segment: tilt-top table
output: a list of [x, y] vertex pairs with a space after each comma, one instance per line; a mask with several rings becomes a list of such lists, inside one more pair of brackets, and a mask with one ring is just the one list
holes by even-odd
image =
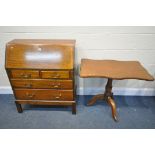
[[107, 78], [108, 80], [106, 85], [104, 94], [100, 94], [96, 95], [90, 100], [88, 104], [89, 106], [94, 104], [97, 100], [104, 100], [111, 106], [113, 119], [116, 121], [117, 121], [116, 106], [113, 95], [112, 90], [112, 80], [113, 80], [134, 79], [150, 81], [152, 81], [155, 79], [146, 71], [148, 70], [144, 69], [142, 65], [137, 61], [126, 61], [106, 60], [96, 60], [86, 59], [82, 59], [81, 62], [80, 73], [80, 77], [85, 78]]

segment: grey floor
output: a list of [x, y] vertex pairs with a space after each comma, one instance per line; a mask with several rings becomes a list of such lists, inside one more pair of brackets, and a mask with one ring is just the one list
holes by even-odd
[[36, 129], [41, 128], [48, 129], [46, 128], [53, 129], [91, 129], [122, 128], [124, 129], [129, 128], [147, 128], [152, 129], [150, 128], [155, 128], [155, 97], [118, 96], [115, 96], [115, 100], [117, 104], [117, 109], [119, 116], [119, 122], [114, 122], [111, 116], [111, 109], [107, 104], [102, 101], [97, 102], [94, 106], [89, 107], [85, 105], [92, 96], [78, 96], [77, 101], [77, 115], [72, 115], [70, 107], [50, 107], [34, 106], [24, 105], [24, 112], [21, 114], [17, 113], [16, 108], [14, 103], [14, 99], [13, 95], [0, 95], [0, 128], [19, 129]]

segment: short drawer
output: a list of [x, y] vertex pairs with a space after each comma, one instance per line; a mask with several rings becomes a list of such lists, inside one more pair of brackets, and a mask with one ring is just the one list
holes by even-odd
[[16, 99], [21, 100], [52, 100], [69, 101], [73, 100], [73, 90], [57, 90], [41, 89], [15, 89], [14, 91], [16, 98]]
[[14, 88], [42, 88], [47, 89], [45, 88], [50, 89], [50, 88], [53, 89], [72, 89], [73, 87], [73, 81], [71, 80], [58, 80], [42, 79], [38, 79], [34, 80], [28, 79], [27, 80], [23, 79], [11, 79], [11, 83]]
[[48, 78], [59, 79], [61, 78], [64, 79], [62, 78], [66, 79], [70, 77], [69, 75], [69, 71], [41, 71], [42, 78]]
[[35, 78], [39, 78], [39, 71], [29, 70], [12, 70], [11, 72], [12, 78], [21, 78], [28, 79]]

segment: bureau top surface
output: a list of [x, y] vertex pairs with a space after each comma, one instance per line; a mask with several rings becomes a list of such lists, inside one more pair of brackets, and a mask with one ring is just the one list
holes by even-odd
[[8, 68], [31, 69], [73, 69], [74, 63], [74, 52], [75, 40], [56, 40], [36, 39], [16, 39], [7, 43], [6, 50], [6, 56], [5, 67]]
[[7, 43], [7, 45], [12, 45], [16, 44], [23, 45], [61, 45], [74, 46], [76, 41], [74, 40], [70, 40], [66, 39], [68, 40], [64, 39], [65, 40], [61, 39], [62, 40], [58, 39], [15, 39]]

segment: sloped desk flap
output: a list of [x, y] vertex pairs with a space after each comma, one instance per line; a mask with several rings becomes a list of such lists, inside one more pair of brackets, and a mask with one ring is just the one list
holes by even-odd
[[25, 39], [21, 40], [14, 40], [8, 43], [6, 47], [6, 68], [17, 68], [34, 69], [38, 69], [40, 68], [45, 69], [49, 68], [50, 69], [73, 69], [74, 52], [74, 47], [75, 41], [73, 40], [28, 40]]

